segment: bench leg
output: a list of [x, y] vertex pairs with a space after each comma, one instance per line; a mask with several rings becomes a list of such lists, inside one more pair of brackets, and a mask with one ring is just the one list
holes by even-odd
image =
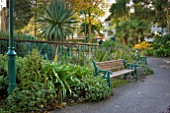
[[130, 74], [124, 74], [123, 79], [127, 79], [125, 78]]
[[109, 87], [111, 87], [110, 78], [110, 73], [107, 73], [107, 82]]
[[137, 71], [136, 71], [134, 72], [133, 73], [133, 77], [134, 75], [136, 82], [138, 79]]

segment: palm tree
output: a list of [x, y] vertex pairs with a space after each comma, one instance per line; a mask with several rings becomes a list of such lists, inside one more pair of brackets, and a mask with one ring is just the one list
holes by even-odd
[[140, 37], [141, 42], [142, 41], [144, 41], [144, 33], [147, 33], [149, 31], [149, 27], [147, 23], [146, 22], [141, 20], [136, 19], [134, 20], [128, 20], [123, 22], [118, 26], [116, 28], [116, 32], [117, 30], [116, 34], [118, 37], [122, 37], [123, 39], [124, 44], [127, 45], [128, 45], [128, 38], [130, 38], [130, 36], [133, 40], [133, 44], [137, 44]]
[[63, 0], [52, 0], [49, 5], [45, 10], [45, 15], [39, 18], [38, 22], [42, 23], [41, 24], [40, 31], [41, 31], [43, 36], [49, 40], [58, 41], [63, 41], [65, 40], [67, 36], [71, 36], [72, 34], [73, 27], [71, 26], [76, 22], [74, 18], [72, 18], [73, 13], [65, 3]]

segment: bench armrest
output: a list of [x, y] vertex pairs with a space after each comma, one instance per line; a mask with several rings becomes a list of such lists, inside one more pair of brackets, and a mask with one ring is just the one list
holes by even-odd
[[110, 74], [113, 73], [109, 70], [103, 70], [97, 67], [96, 63], [93, 59], [93, 62], [95, 70], [95, 73], [96, 77], [99, 73], [103, 73], [104, 75], [104, 76], [108, 74], [109, 72]]
[[125, 63], [125, 67], [128, 69], [132, 69], [136, 71], [136, 70], [138, 66], [137, 64], [131, 64], [127, 63], [126, 65]]
[[98, 68], [98, 72], [101, 73], [106, 73], [104, 74], [109, 73], [111, 74], [112, 72], [109, 70], [102, 70]]

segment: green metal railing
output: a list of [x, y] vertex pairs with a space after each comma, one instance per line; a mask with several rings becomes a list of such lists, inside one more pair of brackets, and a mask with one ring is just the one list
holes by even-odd
[[[31, 40], [27, 40], [15, 39], [15, 43], [14, 44], [15, 50], [17, 54], [17, 56], [23, 57], [33, 50], [34, 49], [38, 49], [40, 54], [45, 58], [43, 59], [48, 59], [52, 61], [53, 61], [57, 53], [58, 60], [57, 61], [64, 63], [69, 62], [73, 63], [80, 64], [84, 65], [87, 61], [85, 60], [93, 59], [94, 55], [93, 52], [98, 46], [98, 44], [91, 44], [77, 43], [59, 42], [49, 41]], [[6, 54], [8, 50], [9, 45], [8, 41], [10, 40], [7, 38], [0, 38], [0, 54]]]

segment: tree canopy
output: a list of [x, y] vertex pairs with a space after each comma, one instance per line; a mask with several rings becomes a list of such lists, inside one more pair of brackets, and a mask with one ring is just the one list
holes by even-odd
[[105, 12], [104, 13], [104, 9], [106, 9], [107, 3], [106, 5], [106, 0], [67, 0], [67, 1], [70, 5], [71, 9], [78, 14], [80, 14], [80, 11], [85, 15], [87, 16], [87, 21], [86, 21], [88, 24], [88, 34], [91, 35], [91, 28], [92, 22], [93, 20], [98, 18], [99, 20], [99, 17], [103, 16]]

